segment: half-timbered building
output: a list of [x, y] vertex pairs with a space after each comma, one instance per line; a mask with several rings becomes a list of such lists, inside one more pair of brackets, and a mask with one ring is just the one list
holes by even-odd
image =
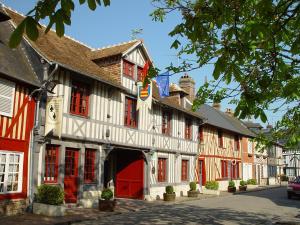
[[[35, 42], [29, 42], [32, 47], [43, 61], [50, 66], [55, 66], [56, 71], [53, 77], [45, 76], [49, 79], [57, 80], [59, 84], [55, 88], [52, 94], [48, 94], [47, 101], [45, 108], [46, 113], [42, 120], [45, 124], [45, 133], [43, 139], [37, 147], [35, 158], [36, 165], [34, 169], [36, 186], [44, 183], [63, 186], [65, 193], [65, 203], [80, 203], [85, 206], [91, 206], [94, 200], [98, 199], [98, 191], [106, 187], [114, 189], [115, 196], [125, 198], [150, 199], [162, 198], [166, 185], [174, 185], [177, 196], [185, 194], [189, 187], [188, 183], [195, 179], [194, 174], [198, 151], [198, 124], [202, 123], [202, 118], [199, 113], [194, 113], [187, 109], [192, 105], [188, 99], [189, 93], [176, 92], [172, 98], [160, 98], [155, 82], [152, 83], [153, 93], [152, 105], [151, 109], [143, 108], [136, 110], [137, 100], [137, 87], [136, 83], [140, 78], [142, 69], [147, 61], [152, 61], [142, 40], [136, 40], [95, 50], [67, 36], [60, 38], [51, 30], [47, 35], [43, 35]], [[21, 22], [23, 16], [11, 10], [6, 9], [16, 25]]]
[[24, 42], [21, 43], [19, 47], [13, 50], [8, 47], [9, 38], [13, 30], [13, 26], [9, 21], [9, 16], [3, 10], [0, 4], [0, 214], [4, 214], [9, 215], [19, 213], [25, 210], [28, 205], [28, 194], [29, 190], [28, 185], [30, 183], [29, 174], [32, 149], [32, 129], [34, 125], [35, 100], [29, 96], [33, 89], [37, 88], [39, 84], [37, 76], [28, 60], [28, 56], [25, 50]]

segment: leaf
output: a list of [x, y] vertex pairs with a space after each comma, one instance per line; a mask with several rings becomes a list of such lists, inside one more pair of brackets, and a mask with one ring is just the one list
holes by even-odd
[[79, 0], [79, 2], [81, 5], [85, 3], [87, 1], [85, 0]]
[[267, 117], [263, 110], [261, 110], [260, 117], [260, 118], [263, 123], [267, 122]]
[[215, 80], [219, 79], [220, 75], [224, 70], [225, 66], [224, 58], [222, 55], [221, 58], [220, 56], [215, 64], [215, 67], [213, 72], [213, 76]]
[[26, 33], [29, 39], [33, 40], [31, 41], [36, 41], [39, 35], [38, 29], [37, 27], [38, 23], [31, 17], [30, 16], [25, 19], [26, 21]]
[[57, 21], [56, 24], [56, 34], [60, 37], [62, 37], [64, 34], [64, 25], [62, 21], [60, 20], [61, 21]]
[[88, 5], [90, 9], [94, 11], [96, 8], [96, 4], [95, 0], [88, 0]]
[[12, 48], [16, 48], [20, 43], [22, 39], [22, 36], [24, 32], [25, 28], [25, 18], [17, 27], [13, 32], [10, 38], [9, 43], [9, 47]]
[[181, 43], [177, 40], [176, 40], [172, 43], [171, 48], [173, 48], [178, 49], [178, 48]]
[[103, 0], [104, 6], [109, 6], [110, 4], [110, 0]]

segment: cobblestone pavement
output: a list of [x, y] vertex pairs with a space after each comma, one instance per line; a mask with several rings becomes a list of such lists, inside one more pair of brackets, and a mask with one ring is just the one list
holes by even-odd
[[74, 223], [74, 225], [111, 224], [246, 224], [300, 224], [300, 199], [296, 199], [288, 200], [286, 196], [286, 188], [277, 188], [275, 189], [264, 190], [257, 192], [252, 192], [236, 195], [228, 195], [220, 197], [210, 198], [199, 200], [189, 201], [172, 204], [168, 204], [152, 205], [151, 207], [147, 207], [135, 212], [128, 212], [108, 217], [101, 217], [97, 220]]

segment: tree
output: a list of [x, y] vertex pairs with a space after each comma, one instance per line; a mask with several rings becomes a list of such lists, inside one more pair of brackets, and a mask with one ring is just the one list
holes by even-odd
[[[151, 14], [154, 20], [163, 22], [170, 13], [178, 13], [183, 20], [168, 34], [175, 39], [171, 47], [178, 50], [178, 54], [183, 60], [182, 65], [176, 67], [171, 65], [167, 68], [175, 73], [197, 69], [208, 63], [214, 63], [213, 80], [204, 84], [198, 91], [193, 107], [194, 111], [202, 104], [209, 101], [220, 102], [226, 98], [236, 105], [235, 116], [244, 119], [249, 116], [260, 118], [263, 122], [267, 122], [266, 110], [270, 110], [275, 113], [279, 110], [284, 110], [284, 116], [276, 125], [274, 129], [273, 141], [285, 137], [288, 145], [292, 146], [300, 142], [300, 78], [299, 74], [300, 64], [300, 0], [226, 0], [222, 1], [216, 0], [151, 0], [157, 9]], [[39, 34], [37, 29], [39, 20], [48, 17], [49, 21], [46, 32], [55, 24], [57, 36], [62, 36], [64, 32], [64, 24], [71, 24], [71, 14], [74, 9], [74, 0], [39, 0], [32, 11], [28, 13], [26, 18], [16, 29], [11, 38], [10, 44], [13, 48], [20, 42], [22, 35], [25, 31], [29, 39], [36, 40]], [[106, 6], [110, 4], [110, 0], [79, 0], [80, 4], [87, 3], [92, 11], [102, 3]]]
[[178, 72], [196, 69], [208, 63], [214, 63], [213, 81], [204, 84], [199, 90], [193, 108], [195, 109], [207, 101], [220, 102], [226, 98], [236, 105], [235, 116], [244, 119], [249, 116], [260, 118], [263, 122], [267, 122], [266, 110], [276, 113], [279, 109], [285, 111], [283, 118], [278, 122], [273, 130], [273, 142], [284, 137], [288, 145], [295, 145], [300, 142], [300, 78], [299, 74], [300, 64], [300, 1], [292, 0], [227, 0], [223, 1], [215, 0], [152, 0], [157, 9], [152, 14], [154, 20], [163, 22], [170, 13], [179, 13], [183, 20], [168, 34], [175, 39], [171, 47], [179, 50], [179, 55], [185, 59], [180, 67], [169, 66], [169, 69]]

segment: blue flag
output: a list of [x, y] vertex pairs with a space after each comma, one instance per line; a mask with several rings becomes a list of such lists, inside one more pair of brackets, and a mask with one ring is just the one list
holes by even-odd
[[156, 82], [158, 86], [160, 97], [163, 98], [169, 96], [169, 71], [166, 72], [157, 76], [156, 78]]

